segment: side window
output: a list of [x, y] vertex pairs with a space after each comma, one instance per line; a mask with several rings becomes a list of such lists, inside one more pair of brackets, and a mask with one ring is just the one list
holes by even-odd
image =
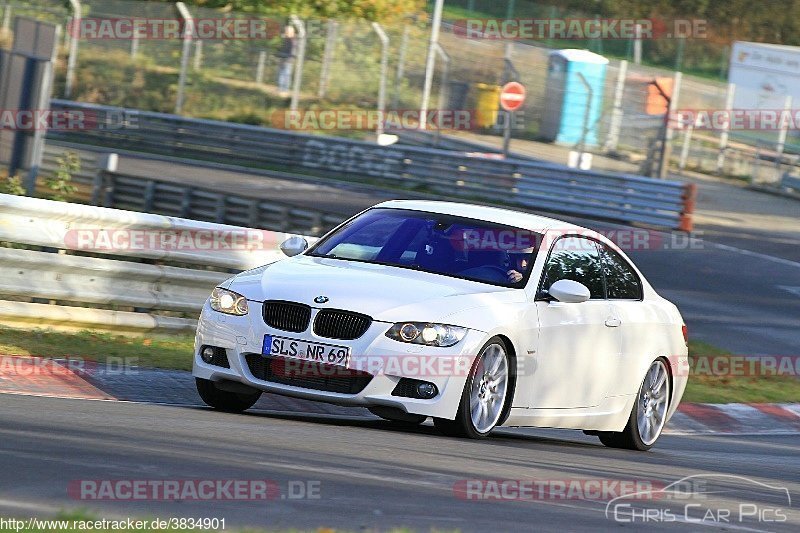
[[592, 299], [605, 299], [602, 265], [596, 243], [588, 239], [577, 237], [565, 237], [559, 239], [554, 245], [545, 267], [541, 289], [546, 290], [555, 282], [562, 279], [567, 279], [579, 282], [589, 288]]
[[637, 275], [631, 266], [617, 253], [600, 244], [601, 255], [606, 279], [606, 285], [609, 299], [627, 299], [638, 300], [642, 298], [642, 288], [641, 283]]

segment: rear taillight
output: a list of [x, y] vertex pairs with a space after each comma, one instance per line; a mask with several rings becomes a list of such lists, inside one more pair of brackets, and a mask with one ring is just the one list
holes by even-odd
[[682, 326], [682, 333], [686, 344], [688, 347], [688, 329], [686, 325], [684, 323]]

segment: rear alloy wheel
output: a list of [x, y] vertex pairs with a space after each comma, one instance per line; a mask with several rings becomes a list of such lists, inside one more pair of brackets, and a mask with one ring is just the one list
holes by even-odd
[[598, 432], [599, 439], [605, 446], [643, 451], [649, 450], [655, 443], [663, 430], [669, 405], [670, 391], [670, 382], [667, 367], [663, 360], [659, 359], [652, 363], [641, 385], [633, 408], [627, 424], [622, 432]]
[[504, 411], [509, 385], [509, 358], [505, 345], [501, 339], [494, 336], [484, 347], [474, 363], [463, 392], [455, 420], [434, 418], [434, 425], [440, 432], [448, 436], [479, 438], [486, 437], [500, 421]]
[[404, 412], [400, 409], [386, 406], [374, 406], [367, 408], [371, 413], [379, 417], [392, 422], [398, 425], [407, 426], [416, 426], [423, 423], [428, 417], [424, 415], [413, 414]]
[[261, 391], [257, 390], [251, 393], [231, 392], [219, 389], [212, 381], [200, 378], [196, 378], [196, 388], [202, 400], [211, 407], [225, 412], [240, 413], [250, 408], [257, 402], [261, 395]]

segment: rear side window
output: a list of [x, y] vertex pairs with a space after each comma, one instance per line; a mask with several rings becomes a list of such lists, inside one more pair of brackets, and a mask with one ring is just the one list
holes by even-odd
[[541, 289], [548, 290], [550, 286], [558, 280], [565, 279], [576, 281], [589, 288], [592, 299], [605, 299], [602, 264], [596, 243], [591, 240], [579, 237], [565, 237], [559, 239], [554, 245], [545, 268]]
[[642, 287], [639, 278], [630, 264], [626, 261], [617, 253], [612, 250], [608, 249], [605, 245], [599, 244], [606, 281], [607, 292], [609, 299], [619, 299], [638, 300], [642, 299]]

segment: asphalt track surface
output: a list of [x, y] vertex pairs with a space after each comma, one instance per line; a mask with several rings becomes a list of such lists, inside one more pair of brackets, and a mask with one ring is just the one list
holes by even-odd
[[[702, 530], [710, 528], [791, 531], [800, 527], [800, 512], [766, 494], [747, 493], [755, 483], [784, 488], [794, 495], [800, 494], [800, 436], [741, 437], [683, 436], [665, 435], [654, 449], [645, 453], [603, 448], [595, 438], [571, 431], [502, 430], [488, 440], [472, 441], [440, 437], [430, 425], [401, 431], [388, 422], [353, 417], [260, 411], [235, 416], [203, 408], [2, 395], [0, 403], [0, 467], [2, 482], [0, 514], [22, 518], [48, 514], [57, 509], [82, 507], [101, 517], [225, 517], [226, 527], [251, 526], [271, 529], [332, 527], [352, 531], [404, 527], [412, 530], [483, 531], [595, 531], [621, 527], [605, 514], [607, 500], [551, 497], [509, 501], [467, 499], [457, 489], [467, 480], [594, 480], [645, 481], [657, 487], [691, 476], [725, 473], [721, 485], [750, 494], [739, 496], [769, 509], [780, 504], [787, 521], [769, 523], [659, 522], [624, 524], [637, 530]], [[281, 493], [266, 501], [82, 501], [69, 495], [68, 488], [81, 480], [115, 480], [198, 479], [270, 480]], [[302, 487], [311, 487], [314, 498], [296, 498]]]

